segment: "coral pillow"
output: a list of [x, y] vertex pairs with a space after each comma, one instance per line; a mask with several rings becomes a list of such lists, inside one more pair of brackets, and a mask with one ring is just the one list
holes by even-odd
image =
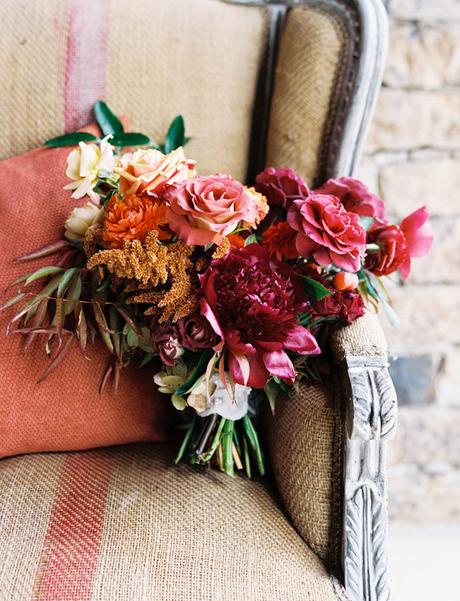
[[[117, 393], [112, 392], [110, 384], [99, 396], [99, 386], [108, 364], [109, 354], [101, 344], [88, 345], [87, 357], [82, 356], [77, 343], [60, 366], [41, 383], [36, 381], [50, 363], [43, 350], [44, 339], [36, 340], [27, 354], [22, 352], [23, 342], [21, 335], [6, 335], [7, 322], [14, 313], [0, 316], [0, 457], [30, 452], [72, 450], [148, 440], [160, 441], [166, 438], [170, 421], [169, 402], [154, 390], [151, 367], [140, 369], [133, 366], [122, 371]], [[3, 305], [8, 296], [2, 292], [16, 278], [50, 262], [49, 258], [31, 263], [14, 264], [13, 259], [58, 238], [62, 230], [65, 219], [75, 203], [62, 188], [66, 182], [64, 171], [69, 148], [42, 149], [0, 162], [0, 287]]]

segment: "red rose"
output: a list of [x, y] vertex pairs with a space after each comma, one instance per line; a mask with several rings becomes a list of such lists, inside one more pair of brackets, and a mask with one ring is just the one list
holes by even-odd
[[344, 324], [349, 325], [353, 321], [364, 314], [364, 301], [359, 293], [352, 291], [336, 291], [335, 293], [322, 299], [312, 303], [311, 312], [314, 317], [336, 317]]
[[267, 199], [270, 205], [281, 206], [287, 210], [294, 199], [306, 197], [309, 193], [309, 188], [303, 179], [296, 174], [294, 170], [287, 168], [280, 168], [268, 167], [256, 177], [256, 190], [263, 194]]
[[173, 324], [166, 325], [160, 324], [156, 318], [153, 318], [150, 327], [152, 340], [155, 349], [163, 363], [170, 366], [174, 365], [179, 357], [183, 356], [184, 350], [179, 341], [179, 335], [177, 327]]
[[394, 272], [404, 263], [409, 259], [407, 242], [403, 232], [397, 225], [385, 223], [376, 220], [367, 233], [367, 240], [368, 244], [376, 244], [380, 249], [369, 251], [365, 259], [365, 268], [378, 276], [388, 275]]
[[320, 350], [312, 334], [298, 323], [297, 314], [306, 307], [306, 300], [301, 282], [290, 267], [271, 259], [263, 246], [252, 244], [244, 248], [230, 251], [224, 258], [213, 261], [201, 278], [204, 297], [201, 302], [202, 313], [209, 321], [214, 330], [224, 341], [228, 354], [229, 371], [236, 383], [261, 388], [265, 385], [270, 376], [277, 376], [289, 383], [293, 383], [295, 376], [294, 365], [285, 350], [289, 350], [302, 354], [318, 354]]
[[358, 271], [365, 251], [366, 233], [360, 224], [358, 216], [345, 210], [339, 199], [335, 196], [311, 193], [307, 198], [293, 201], [288, 213], [287, 220], [291, 227], [297, 231], [296, 244], [299, 254], [304, 257], [313, 256], [319, 265], [333, 264], [346, 271], [354, 272]]
[[193, 315], [193, 316], [182, 318], [177, 323], [180, 339], [183, 346], [188, 349], [194, 351], [201, 349], [211, 348], [216, 345], [219, 339], [206, 318], [201, 315]]
[[346, 210], [362, 216], [368, 216], [377, 218], [382, 221], [386, 221], [386, 215], [384, 203], [382, 199], [376, 195], [369, 192], [368, 188], [364, 184], [358, 180], [350, 177], [343, 177], [336, 179], [330, 179], [314, 192], [333, 195], [339, 198]]

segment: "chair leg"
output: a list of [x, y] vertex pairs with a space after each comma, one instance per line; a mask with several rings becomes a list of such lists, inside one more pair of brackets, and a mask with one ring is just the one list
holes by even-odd
[[389, 374], [386, 356], [368, 357], [347, 357], [343, 374], [345, 389], [349, 391], [346, 410], [345, 479], [345, 493], [343, 527], [343, 567], [345, 588], [353, 601], [388, 601], [390, 597], [387, 546], [387, 514], [385, 480], [385, 448], [387, 440], [391, 439], [395, 432], [397, 417], [397, 402], [395, 390]]

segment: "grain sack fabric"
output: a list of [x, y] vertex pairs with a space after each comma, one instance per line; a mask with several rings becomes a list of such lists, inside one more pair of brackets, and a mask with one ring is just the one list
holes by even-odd
[[247, 167], [253, 107], [256, 93], [257, 78], [267, 40], [268, 28], [267, 10], [263, 7], [238, 5], [216, 0], [131, 0], [127, 11], [125, 0], [32, 0], [18, 4], [18, 0], [2, 0], [0, 7], [2, 34], [0, 38], [0, 70], [2, 74], [0, 93], [0, 130], [2, 134], [0, 158], [7, 158], [34, 148], [47, 139], [84, 126], [90, 121], [91, 108], [97, 100], [105, 99], [116, 113], [133, 116], [132, 131], [142, 131], [158, 142], [163, 139], [170, 121], [180, 112], [184, 117], [190, 142], [185, 151], [196, 159], [201, 173], [226, 173], [237, 179], [244, 179]]
[[322, 167], [322, 144], [328, 141], [326, 133], [332, 119], [331, 108], [334, 104], [334, 96], [337, 92], [337, 82], [343, 60], [346, 36], [338, 20], [318, 6], [295, 6], [288, 12], [281, 38], [279, 55], [277, 63], [270, 120], [267, 153], [267, 164], [277, 167], [283, 167], [288, 165], [301, 175], [312, 186]]
[[49, 601], [58, 599], [68, 601], [198, 601], [206, 599], [214, 601], [336, 601], [345, 598], [343, 591], [327, 573], [321, 561], [302, 540], [279, 507], [272, 493], [261, 483], [241, 478], [232, 479], [215, 471], [200, 472], [187, 466], [176, 467], [169, 462], [173, 449], [163, 444], [139, 444], [125, 447], [65, 454], [43, 454], [7, 459], [0, 463], [0, 553], [2, 560], [0, 571], [0, 598], [10, 601]]
[[[87, 346], [86, 357], [82, 354], [76, 341], [72, 343], [66, 358], [48, 378], [38, 384], [40, 377], [50, 365], [50, 360], [44, 352], [44, 337], [37, 337], [28, 352], [24, 354], [22, 336], [15, 334], [6, 335], [8, 322], [15, 313], [14, 309], [0, 314], [0, 379], [2, 383], [0, 394], [0, 457], [30, 452], [72, 450], [149, 440], [165, 440], [169, 432], [171, 412], [170, 402], [157, 391], [153, 381], [151, 365], [142, 370], [132, 366], [122, 370], [118, 392], [115, 394], [110, 383], [103, 395], [99, 395], [99, 389], [111, 356], [101, 343]], [[47, 149], [43, 148], [0, 162], [0, 226], [2, 249], [0, 256], [0, 288], [3, 294], [1, 305], [13, 294], [12, 290], [4, 291], [17, 277], [54, 262], [54, 257], [26, 263], [13, 263], [15, 258], [57, 239], [61, 236], [64, 221], [76, 203], [63, 188], [66, 181], [64, 173], [69, 148]]]

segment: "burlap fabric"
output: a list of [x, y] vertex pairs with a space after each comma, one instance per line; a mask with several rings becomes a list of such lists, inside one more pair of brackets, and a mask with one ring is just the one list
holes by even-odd
[[284, 504], [295, 527], [312, 549], [330, 566], [336, 567], [340, 524], [340, 498], [342, 493], [341, 451], [343, 421], [340, 412], [340, 403], [332, 384], [327, 383], [319, 385], [301, 384], [299, 391], [279, 400], [276, 407], [275, 416], [266, 415], [266, 428], [270, 451], [270, 457], [277, 485]]
[[387, 353], [387, 343], [377, 315], [371, 311], [367, 311], [365, 315], [355, 321], [349, 326], [333, 330], [331, 334], [329, 343], [334, 359], [338, 362], [342, 361], [346, 356], [385, 356]]
[[317, 7], [304, 7], [300, 6], [291, 9], [288, 14], [282, 36], [278, 61], [271, 113], [267, 155], [267, 164], [277, 166], [287, 166], [295, 168], [311, 185], [318, 172], [326, 126], [330, 118], [330, 109], [342, 57], [345, 38], [339, 24], [330, 13], [326, 13]]
[[165, 445], [144, 445], [68, 454], [38, 455], [7, 459], [0, 463], [0, 600], [5, 601], [55, 600], [78, 601], [197, 601], [207, 599], [214, 601], [332, 601], [343, 597], [343, 593], [327, 573], [320, 560], [305, 544], [279, 508], [273, 495], [263, 484], [240, 478], [233, 479], [213, 471], [201, 473], [188, 467], [171, 465], [172, 450]]
[[129, 11], [125, 0], [48, 0], [44, 3], [36, 0], [2, 0], [0, 7], [1, 34], [0, 39], [0, 71], [3, 77], [0, 92], [0, 130], [2, 134], [0, 159], [32, 149], [48, 138], [87, 124], [90, 118], [89, 111], [96, 99], [105, 98], [117, 113], [128, 115], [134, 131], [142, 131], [161, 141], [171, 119], [180, 112], [184, 115], [191, 142], [187, 147], [187, 153], [197, 159], [200, 173], [225, 172], [237, 178], [245, 178], [257, 76], [267, 36], [266, 10], [262, 7], [246, 7], [215, 0], [129, 0]]

